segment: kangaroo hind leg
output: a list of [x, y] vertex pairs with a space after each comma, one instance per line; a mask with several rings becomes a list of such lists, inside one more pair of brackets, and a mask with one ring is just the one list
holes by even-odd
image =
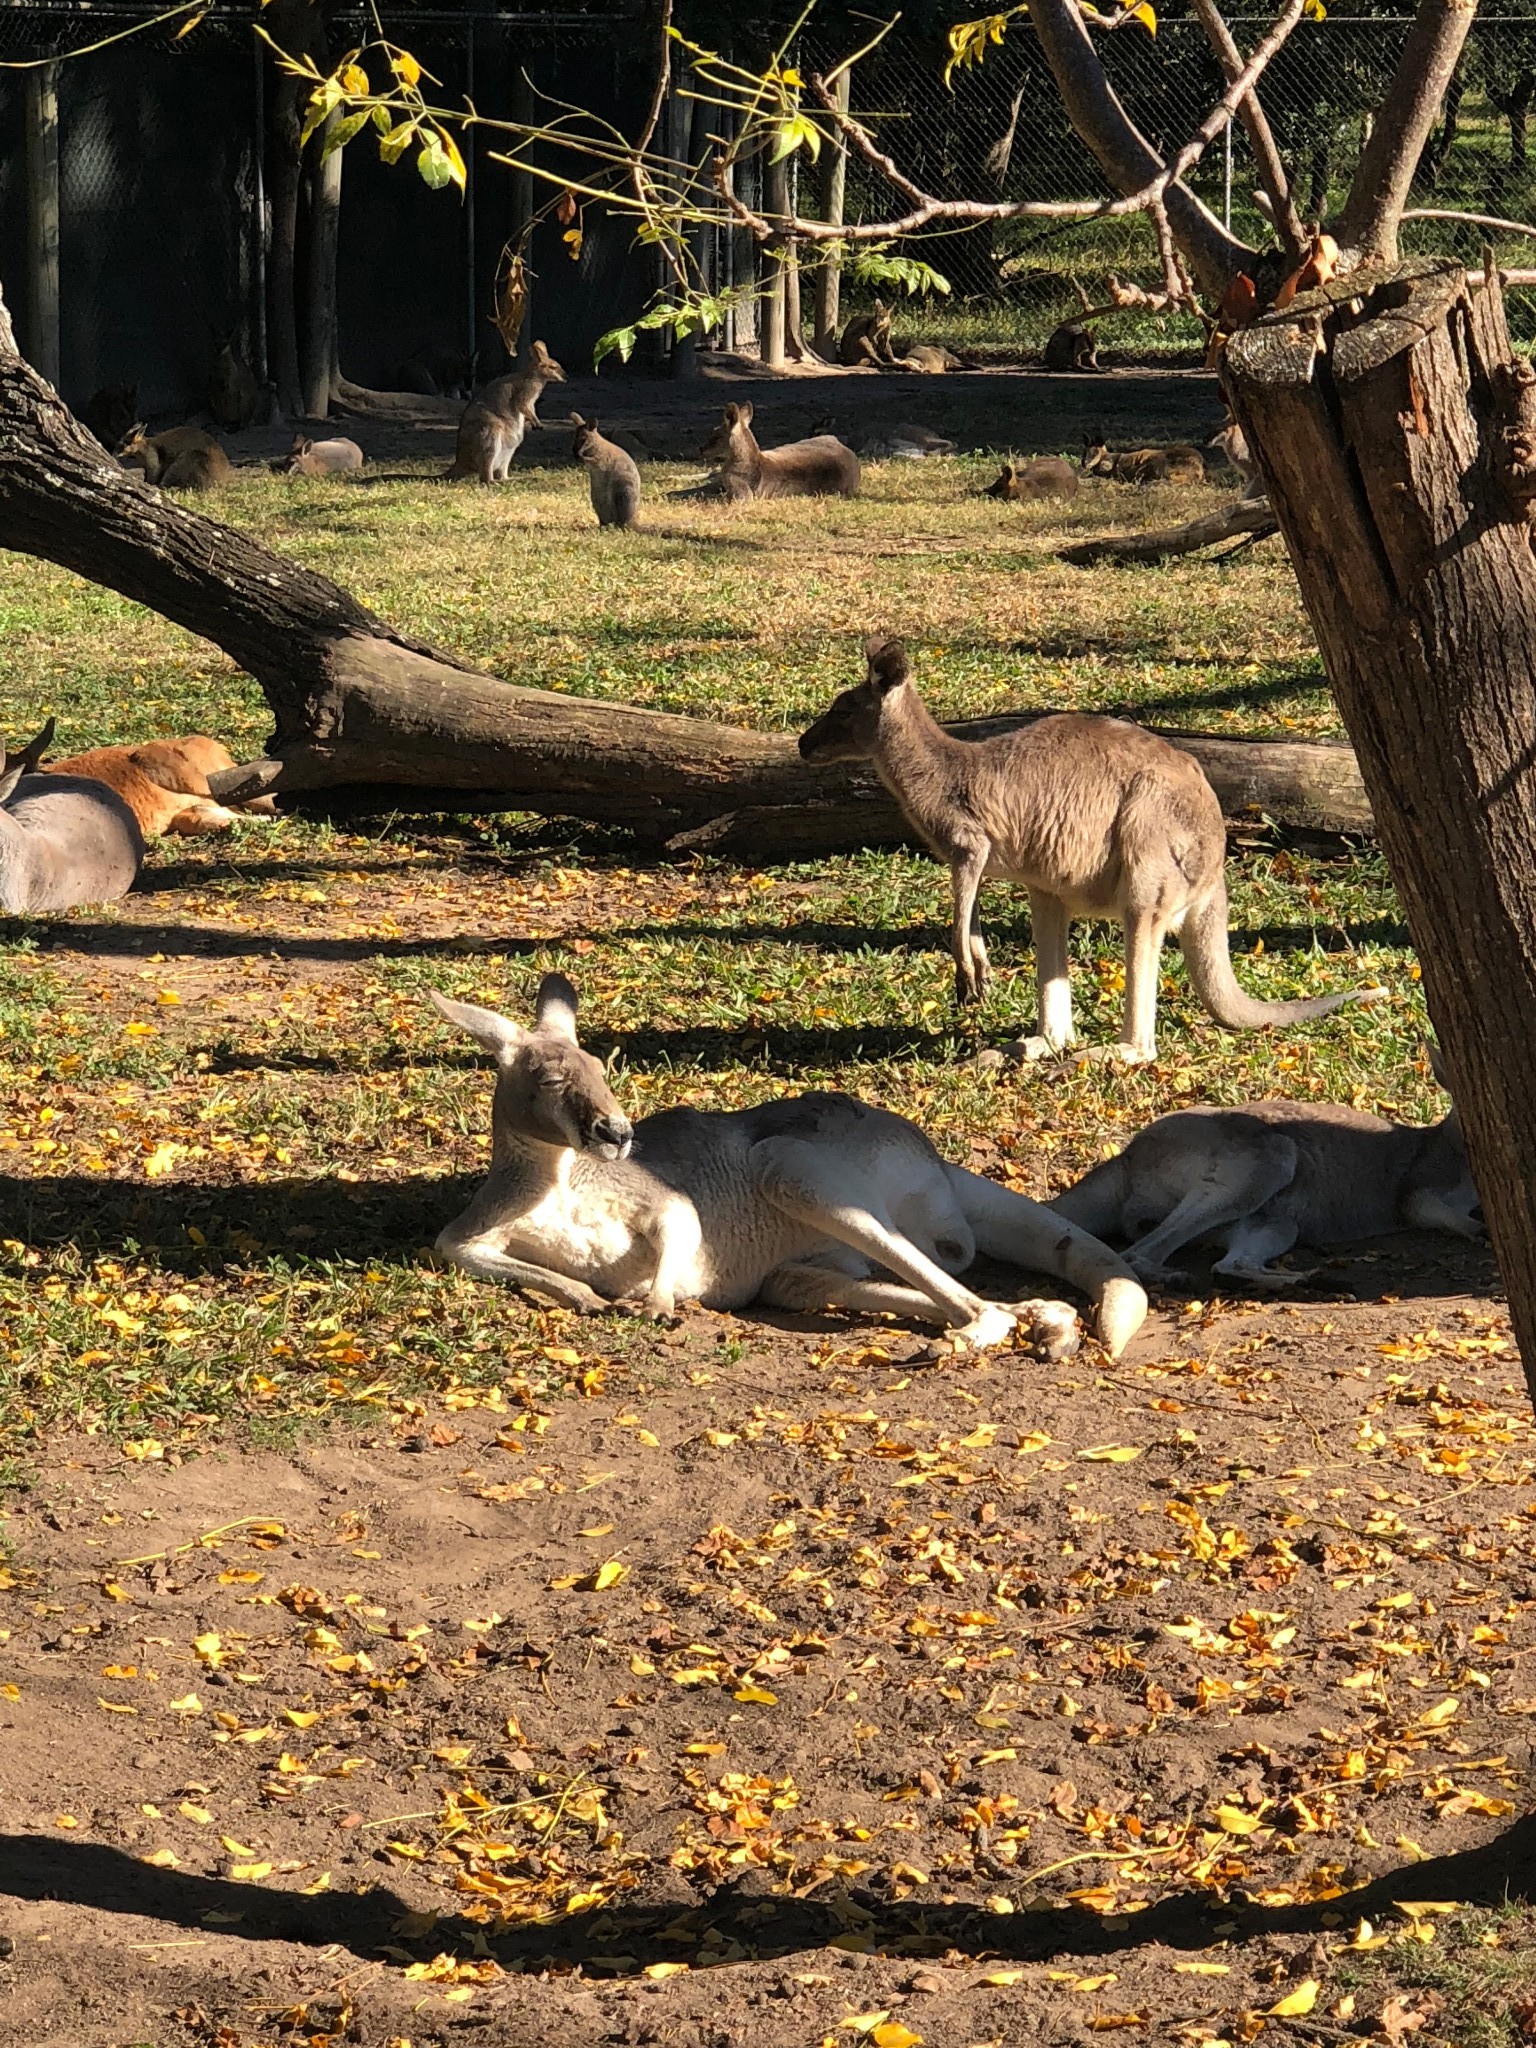
[[[1278, 1132], [1259, 1141], [1217, 1152], [1201, 1161], [1197, 1175], [1155, 1226], [1126, 1248], [1125, 1259], [1143, 1279], [1152, 1282], [1181, 1280], [1184, 1276], [1165, 1263], [1172, 1254], [1228, 1226], [1242, 1224], [1291, 1183], [1297, 1166], [1295, 1142]], [[1136, 1204], [1138, 1193], [1133, 1184], [1128, 1199], [1128, 1209]]]

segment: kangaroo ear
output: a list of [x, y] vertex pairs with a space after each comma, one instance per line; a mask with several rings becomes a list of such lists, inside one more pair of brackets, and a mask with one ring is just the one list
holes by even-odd
[[535, 1006], [535, 1029], [541, 1032], [549, 1032], [576, 1043], [578, 998], [576, 988], [563, 973], [553, 972], [544, 976], [540, 983]]
[[905, 647], [899, 639], [882, 635], [873, 635], [866, 643], [865, 649], [869, 670], [868, 681], [882, 696], [910, 679], [911, 670]]
[[0, 747], [0, 805], [4, 804], [14, 793], [24, 771], [23, 765], [19, 763], [13, 766], [6, 766], [7, 759], [4, 749]]
[[737, 408], [737, 412], [740, 423], [745, 426], [749, 426], [753, 419], [755, 410], [754, 403], [750, 400], [741, 403]]
[[443, 1018], [467, 1033], [496, 1058], [499, 1063], [505, 1063], [527, 1035], [520, 1025], [494, 1011], [450, 999], [429, 988], [426, 993], [430, 1002]]
[[52, 746], [57, 721], [51, 716], [42, 728], [15, 759], [19, 760], [19, 772], [23, 774], [35, 772], [43, 758]]

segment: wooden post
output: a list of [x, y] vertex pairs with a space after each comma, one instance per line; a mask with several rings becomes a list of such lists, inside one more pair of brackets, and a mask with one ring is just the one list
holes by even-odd
[[310, 144], [316, 158], [311, 169], [310, 184], [308, 285], [302, 369], [302, 393], [305, 416], [318, 420], [326, 419], [335, 383], [335, 365], [338, 345], [336, 288], [343, 150], [336, 149], [321, 162], [320, 153], [339, 118], [334, 111]]
[[[763, 286], [760, 317], [760, 355], [764, 367], [782, 370], [785, 362], [785, 301], [784, 254], [782, 249], [769, 245], [762, 249], [762, 270]], [[787, 162], [781, 159], [765, 165], [763, 211], [767, 216], [781, 219], [788, 213], [788, 185]]]
[[1536, 469], [1531, 454], [1536, 375], [1511, 352], [1496, 274], [1475, 294], [1454, 261], [1418, 258], [1372, 280], [1356, 271], [1232, 336], [1223, 381], [1268, 489], [1417, 949], [1430, 1016], [1442, 1046], [1528, 1379], [1536, 1378], [1536, 1102], [1529, 1085], [1529, 1020], [1536, 1010], [1536, 560], [1532, 548]]
[[[841, 263], [835, 248], [825, 250], [816, 278], [815, 323], [815, 348], [830, 361], [837, 360], [837, 331], [839, 327]], [[822, 216], [829, 224], [842, 226], [844, 219], [846, 184], [846, 147], [839, 138], [824, 145], [822, 155]], [[846, 113], [850, 105], [851, 71], [845, 67], [834, 82], [833, 95], [840, 110]]]
[[26, 72], [26, 183], [27, 357], [39, 373], [56, 388], [60, 378], [60, 224], [57, 62], [48, 62]]

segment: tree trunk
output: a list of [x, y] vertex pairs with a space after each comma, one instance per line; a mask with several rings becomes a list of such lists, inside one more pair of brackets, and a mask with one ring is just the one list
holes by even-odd
[[319, 421], [328, 417], [331, 401], [338, 388], [337, 274], [343, 151], [335, 148], [327, 157], [321, 153], [341, 115], [334, 111], [312, 140], [307, 278], [301, 381], [305, 416]]
[[1536, 499], [1530, 369], [1514, 370], [1497, 278], [1474, 296], [1454, 262], [1421, 258], [1375, 282], [1359, 272], [1234, 336], [1225, 355], [1228, 395], [1267, 483], [1417, 947], [1430, 1014], [1443, 1046], [1528, 1377], [1536, 1373], [1536, 1100], [1530, 1087], [1529, 1021], [1536, 1008], [1536, 572], [1526, 508]]
[[[835, 244], [828, 246], [822, 255], [816, 277], [814, 335], [815, 348], [828, 362], [836, 362], [840, 309], [841, 257]], [[830, 225], [843, 225], [846, 190], [847, 148], [840, 140], [829, 138], [823, 146], [821, 173], [821, 215]], [[838, 107], [846, 114], [851, 102], [851, 67], [844, 67], [833, 83], [833, 96]]]
[[[287, 417], [298, 417], [303, 411], [298, 332], [298, 239], [303, 171], [300, 140], [305, 89], [301, 81], [284, 72], [273, 57], [269, 76], [266, 181], [271, 210], [271, 237], [266, 276], [269, 374], [276, 384], [280, 409]], [[279, 46], [295, 55], [323, 56], [323, 32], [315, 0], [273, 0], [266, 24]]]

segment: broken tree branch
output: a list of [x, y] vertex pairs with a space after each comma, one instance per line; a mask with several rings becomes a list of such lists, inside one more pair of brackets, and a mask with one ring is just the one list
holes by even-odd
[[1335, 233], [1341, 249], [1358, 260], [1397, 260], [1398, 230], [1419, 161], [1476, 12], [1476, 0], [1421, 0], [1394, 75], [1375, 116], [1372, 131], [1361, 154]]

